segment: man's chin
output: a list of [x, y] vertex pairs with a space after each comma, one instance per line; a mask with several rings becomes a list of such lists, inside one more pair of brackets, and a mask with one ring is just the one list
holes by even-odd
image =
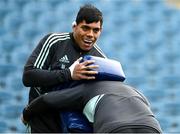
[[92, 49], [93, 45], [83, 45], [83, 47], [81, 49], [85, 51], [90, 51]]
[[91, 50], [91, 48], [83, 48], [82, 50], [87, 52]]

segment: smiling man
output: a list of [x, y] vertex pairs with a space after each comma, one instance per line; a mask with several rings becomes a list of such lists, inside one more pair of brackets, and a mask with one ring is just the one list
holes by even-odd
[[[96, 44], [96, 42], [100, 35], [102, 30], [103, 18], [101, 11], [95, 7], [91, 5], [83, 5], [80, 9], [77, 15], [76, 20], [73, 24], [73, 32], [69, 33], [52, 33], [47, 35], [43, 38], [41, 40], [37, 46], [32, 53], [24, 67], [23, 78], [23, 82], [25, 86], [30, 87], [29, 99], [29, 103], [36, 98], [41, 95], [51, 91], [55, 86], [60, 85], [64, 86], [68, 85], [74, 81], [81, 80], [90, 80], [96, 78], [91, 74], [97, 74], [97, 71], [91, 71], [87, 70], [87, 65], [94, 63], [95, 62], [91, 60], [80, 63], [79, 62], [80, 57], [87, 54], [105, 58], [104, 54]], [[29, 123], [32, 133], [37, 132], [61, 132], [59, 118], [59, 112], [54, 110], [47, 113], [43, 113], [39, 115], [34, 116]], [[91, 69], [99, 67], [96, 65], [88, 66], [88, 69]]]

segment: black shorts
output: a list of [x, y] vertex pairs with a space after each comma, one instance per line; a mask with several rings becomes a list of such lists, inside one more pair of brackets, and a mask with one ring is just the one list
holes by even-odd
[[60, 123], [60, 119], [59, 112], [57, 113], [53, 112], [55, 113], [42, 113], [41, 115], [37, 115], [36, 117], [31, 118], [30, 122], [29, 123], [31, 129], [31, 133], [60, 133], [62, 132]]

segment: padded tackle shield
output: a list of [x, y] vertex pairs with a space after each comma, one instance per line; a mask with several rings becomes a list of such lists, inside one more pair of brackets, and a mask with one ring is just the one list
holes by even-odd
[[60, 114], [61, 121], [62, 131], [65, 133], [92, 133], [93, 131], [92, 125], [90, 123], [82, 113], [73, 111], [65, 111]]
[[122, 83], [125, 79], [125, 75], [122, 69], [122, 67], [120, 63], [120, 62], [111, 59], [98, 57], [89, 55], [85, 55], [81, 61], [81, 62], [89, 60], [95, 60], [95, 65], [99, 65], [99, 68], [95, 69], [93, 69], [91, 70], [98, 71], [98, 74], [95, 75], [97, 81], [98, 80], [107, 80], [118, 81], [122, 81]]

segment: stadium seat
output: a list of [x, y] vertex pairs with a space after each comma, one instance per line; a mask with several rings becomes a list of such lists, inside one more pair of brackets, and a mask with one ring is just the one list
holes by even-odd
[[171, 120], [171, 126], [169, 130], [170, 133], [175, 133], [179, 132], [180, 128], [180, 121], [179, 123], [180, 119], [180, 116], [178, 116], [174, 118], [173, 116], [170, 120]]
[[166, 94], [165, 90], [153, 89], [154, 88], [150, 89], [145, 89], [143, 90], [145, 95], [148, 99], [150, 102], [154, 102], [155, 103], [159, 101], [164, 99], [166, 95]]
[[17, 11], [13, 11], [15, 12], [10, 13], [6, 16], [4, 20], [5, 22], [4, 21], [5, 27], [8, 31], [15, 32], [17, 33], [18, 31], [18, 29], [23, 22], [25, 20], [19, 18], [22, 18], [21, 12]]
[[22, 40], [26, 40], [26, 42], [32, 41], [36, 36], [43, 33], [43, 29], [39, 29], [41, 28], [36, 25], [38, 24], [32, 21], [28, 21], [30, 22], [24, 23], [23, 24], [20, 28], [20, 33], [19, 34], [22, 39]]
[[2, 36], [1, 41], [1, 43], [0, 48], [2, 52], [3, 50], [3, 54], [7, 54], [10, 55], [10, 54], [14, 49], [20, 45], [21, 45], [21, 42], [17, 39], [19, 38], [15, 38], [12, 34], [5, 34], [7, 35]]
[[[142, 83], [146, 83], [146, 77], [139, 75], [141, 76], [136, 75], [134, 76], [127, 76], [126, 81], [124, 81], [128, 84], [138, 88]], [[126, 73], [126, 72], [125, 71], [125, 73]]]
[[[10, 93], [10, 91], [6, 89], [5, 91], [1, 89], [0, 92], [0, 104], [1, 106], [5, 104], [7, 105], [10, 104], [13, 99], [13, 95], [11, 94], [12, 90]], [[0, 116], [2, 113], [1, 111], [1, 113]]]
[[8, 131], [8, 125], [2, 120], [5, 120], [0, 118], [0, 132], [3, 133]]
[[[12, 57], [12, 63], [17, 64], [15, 65], [19, 68], [23, 68], [23, 67], [27, 60], [29, 55], [30, 55], [30, 52], [28, 46], [22, 45], [22, 47], [19, 47], [14, 50], [11, 55]], [[36, 45], [35, 43], [34, 45]]]
[[167, 87], [172, 88], [178, 85], [179, 86], [180, 86], [179, 82], [180, 84], [180, 76], [177, 74], [178, 75], [174, 74], [168, 74], [170, 75], [163, 76], [162, 78], [164, 82], [164, 83]]
[[50, 5], [47, 5], [49, 4], [45, 1], [28, 1], [27, 4], [24, 5], [22, 11], [22, 16], [23, 18], [26, 22], [31, 21], [36, 21], [42, 13], [48, 12], [50, 9]]
[[180, 116], [180, 112], [179, 114], [180, 108], [179, 99], [176, 100], [167, 102], [165, 105], [166, 108], [165, 108], [163, 112], [166, 114], [164, 115], [171, 116], [175, 116], [173, 117]]
[[11, 0], [11, 2], [9, 2], [9, 4], [12, 3], [18, 6], [16, 7], [22, 9], [22, 7], [24, 7], [28, 2], [29, 1], [19, 0]]
[[1, 6], [0, 11], [0, 18], [1, 18], [0, 22], [2, 22], [8, 13], [9, 12], [9, 8], [7, 7], [7, 3], [6, 2], [1, 0], [0, 3], [0, 8]]
[[13, 91], [9, 91], [12, 92], [14, 91], [12, 90], [15, 90], [17, 94], [18, 91], [20, 93], [24, 88], [24, 86], [22, 82], [22, 74], [21, 76], [22, 72], [23, 71], [18, 71], [17, 70], [18, 74], [14, 74], [10, 75], [13, 77], [9, 77], [5, 80], [7, 80], [7, 83], [9, 83], [7, 87], [8, 88], [10, 88], [8, 89]]
[[14, 104], [12, 103], [8, 105], [3, 105], [1, 112], [2, 112], [3, 116], [7, 119], [15, 119], [20, 117], [22, 110], [24, 107], [24, 105], [20, 104]]
[[167, 93], [166, 98], [169, 100], [178, 100], [179, 102], [179, 98], [180, 99], [178, 95], [180, 92], [178, 85], [177, 87], [171, 88], [167, 88], [166, 91], [166, 95]]
[[26, 126], [21, 122], [20, 117], [21, 116], [17, 117], [19, 118], [11, 119], [11, 121], [6, 121], [7, 127], [8, 125], [8, 130], [5, 132], [10, 133], [16, 133], [20, 132], [23, 133], [27, 133], [26, 130]]
[[149, 57], [149, 55], [147, 59], [146, 60], [148, 61], [146, 61], [144, 66], [146, 70], [148, 73], [149, 74], [155, 74], [153, 75], [157, 74], [157, 75], [161, 73], [160, 71], [163, 71], [164, 66], [162, 65], [164, 64], [162, 64], [157, 61], [158, 57], [154, 58], [156, 57], [153, 58], [153, 56]]
[[[45, 29], [43, 30], [47, 29], [47, 31], [52, 31], [53, 28], [55, 24], [61, 22], [57, 20], [59, 18], [55, 17], [55, 13], [54, 13], [50, 11], [46, 11], [46, 12], [39, 16], [37, 20], [37, 27], [41, 28], [42, 30]], [[51, 17], [54, 16], [53, 18]], [[48, 19], [51, 18], [53, 19]]]
[[11, 73], [15, 71], [16, 71], [17, 67], [15, 65], [4, 63], [0, 63], [0, 78], [3, 78], [7, 76]]
[[130, 7], [129, 14], [130, 14], [132, 18], [137, 19], [138, 19], [143, 15], [145, 8], [142, 3], [144, 2], [137, 1], [135, 2], [131, 2], [128, 4]]
[[166, 117], [163, 115], [159, 115], [161, 116], [157, 116], [157, 118], [160, 124], [163, 131], [164, 132], [170, 132], [171, 122], [170, 123], [171, 119], [172, 118], [168, 118], [166, 115]]
[[0, 30], [0, 36], [4, 36], [2, 35], [7, 34], [7, 31], [5, 27], [1, 27]]

